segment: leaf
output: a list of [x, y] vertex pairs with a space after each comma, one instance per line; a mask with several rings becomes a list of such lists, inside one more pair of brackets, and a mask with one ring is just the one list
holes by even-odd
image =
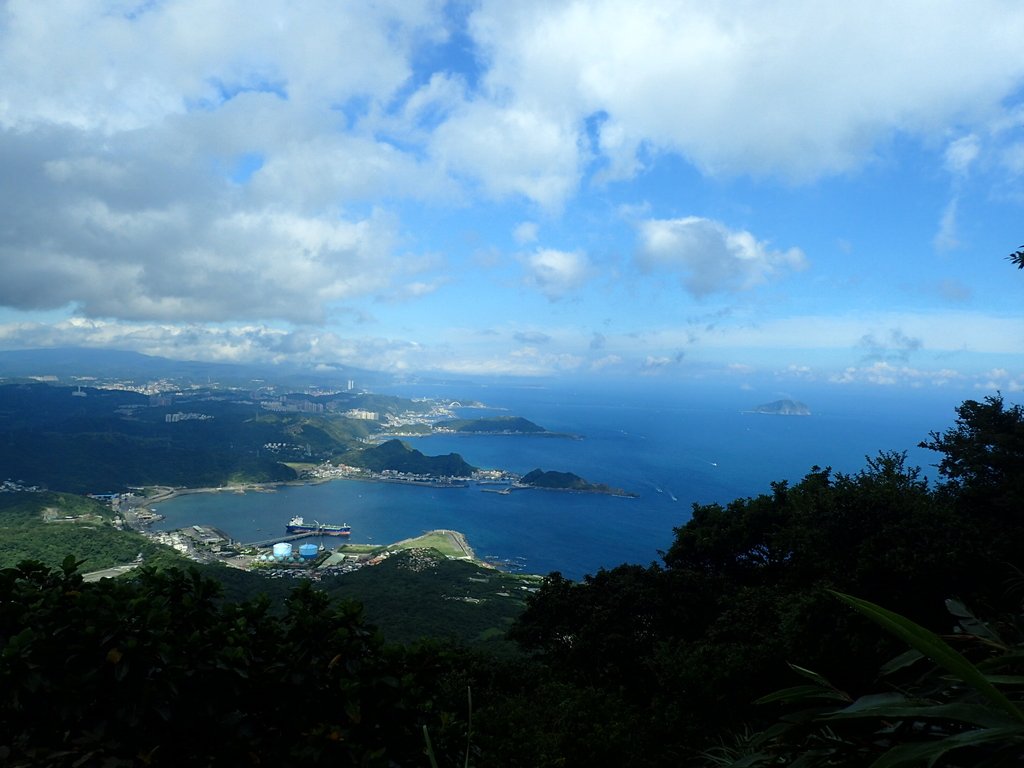
[[960, 601], [953, 599], [946, 599], [945, 604], [950, 614], [957, 618], [960, 625], [966, 633], [991, 642], [1005, 648], [1005, 643], [988, 625], [980, 620]]
[[870, 768], [894, 768], [898, 766], [910, 764], [917, 765], [926, 760], [929, 768], [950, 751], [964, 747], [1003, 742], [1024, 742], [1024, 734], [1017, 725], [1012, 727], [970, 731], [937, 741], [902, 745], [889, 750], [871, 764]]
[[823, 718], [827, 720], [842, 720], [875, 717], [885, 719], [927, 720], [931, 719], [962, 723], [985, 728], [1001, 728], [1014, 727], [1017, 722], [1001, 712], [973, 704], [959, 703], [925, 705], [908, 702], [901, 704], [897, 702], [862, 703], [863, 699], [878, 698], [869, 696], [859, 700], [851, 707]]
[[788, 662], [788, 666], [795, 672], [821, 686], [834, 690], [834, 688], [828, 680], [818, 673]]
[[910, 649], [891, 660], [881, 667], [880, 672], [881, 675], [888, 675], [905, 668], [915, 663], [925, 657], [917, 650], [915, 649]]
[[423, 730], [423, 734], [426, 746], [426, 753], [430, 762], [431, 768], [438, 768], [438, 764], [436, 759], [431, 741], [429, 735], [428, 727], [424, 724], [422, 728]]
[[977, 668], [935, 634], [904, 617], [867, 601], [830, 590], [832, 594], [927, 656], [966, 683], [973, 687], [994, 705], [1005, 711], [1018, 722], [1024, 723], [1024, 714], [1003, 694], [991, 684]]
[[779, 701], [794, 701], [808, 699], [823, 699], [844, 702], [848, 702], [849, 698], [842, 694], [833, 690], [814, 685], [801, 685], [780, 690], [766, 695], [756, 700], [754, 704], [764, 704]]

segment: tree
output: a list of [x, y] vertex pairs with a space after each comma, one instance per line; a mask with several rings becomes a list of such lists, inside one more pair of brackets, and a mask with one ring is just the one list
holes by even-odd
[[930, 441], [923, 441], [919, 446], [944, 454], [938, 467], [940, 472], [961, 494], [961, 501], [983, 514], [986, 507], [997, 513], [1024, 511], [1024, 408], [1020, 405], [1007, 406], [1001, 394], [985, 397], [984, 403], [968, 399], [956, 409], [958, 416], [955, 426], [942, 433], [932, 432]]
[[363, 622], [360, 605], [333, 602], [307, 585], [295, 590], [279, 616], [266, 600], [233, 604], [219, 600], [220, 585], [195, 571], [141, 569], [136, 579], [84, 583], [71, 556], [57, 572], [31, 560], [0, 572], [0, 763], [16, 765], [80, 766], [283, 765], [379, 766], [425, 764], [423, 730], [426, 725], [439, 755], [450, 754], [453, 735], [465, 749], [464, 687], [450, 710], [442, 703], [447, 661], [438, 653], [386, 647], [378, 634]]
[[1008, 259], [1020, 269], [1024, 269], [1024, 246], [1017, 250], [1017, 251], [1007, 257]]

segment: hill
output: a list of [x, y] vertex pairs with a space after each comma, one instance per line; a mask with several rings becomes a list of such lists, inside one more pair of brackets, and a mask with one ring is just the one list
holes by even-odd
[[375, 472], [391, 471], [414, 475], [422, 475], [434, 477], [469, 477], [477, 468], [470, 465], [456, 452], [441, 456], [427, 456], [397, 439], [393, 439], [376, 446], [349, 451], [343, 454], [334, 462], [366, 469]]
[[0, 569], [12, 567], [25, 559], [37, 560], [51, 567], [58, 567], [70, 553], [77, 560], [83, 560], [82, 570], [96, 570], [133, 561], [137, 555], [152, 556], [159, 547], [137, 533], [119, 530], [112, 525], [112, 513], [106, 506], [89, 498], [61, 493], [14, 492], [0, 494]]
[[546, 429], [522, 417], [510, 416], [493, 417], [472, 419], [451, 419], [438, 422], [435, 426], [440, 430], [476, 434], [530, 434], [547, 433]]
[[554, 490], [569, 490], [583, 492], [591, 492], [623, 496], [632, 495], [621, 489], [614, 488], [602, 483], [592, 483], [571, 472], [545, 471], [539, 468], [533, 470], [520, 478], [519, 483], [531, 487]]

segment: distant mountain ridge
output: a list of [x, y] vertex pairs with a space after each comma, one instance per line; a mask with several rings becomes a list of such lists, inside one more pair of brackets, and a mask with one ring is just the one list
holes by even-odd
[[21, 378], [53, 376], [64, 383], [77, 383], [71, 377], [122, 378], [182, 378], [202, 383], [212, 379], [227, 382], [246, 382], [256, 379], [273, 379], [282, 385], [296, 379], [334, 382], [354, 377], [363, 384], [388, 379], [387, 375], [365, 369], [336, 365], [327, 370], [290, 364], [212, 362], [190, 360], [178, 360], [131, 351], [77, 347], [55, 347], [14, 350], [0, 350], [0, 378]]

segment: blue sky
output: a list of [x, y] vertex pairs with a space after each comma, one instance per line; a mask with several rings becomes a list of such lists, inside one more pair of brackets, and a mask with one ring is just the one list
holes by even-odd
[[1016, 2], [624, 2], [307, 2], [35, 2], [8, 0], [0, 15], [0, 349], [74, 345], [119, 348], [183, 359], [350, 364], [397, 373], [540, 376], [604, 376], [720, 379], [738, 387], [757, 380], [1024, 391], [1024, 276], [1004, 258], [1024, 242], [1024, 7]]

